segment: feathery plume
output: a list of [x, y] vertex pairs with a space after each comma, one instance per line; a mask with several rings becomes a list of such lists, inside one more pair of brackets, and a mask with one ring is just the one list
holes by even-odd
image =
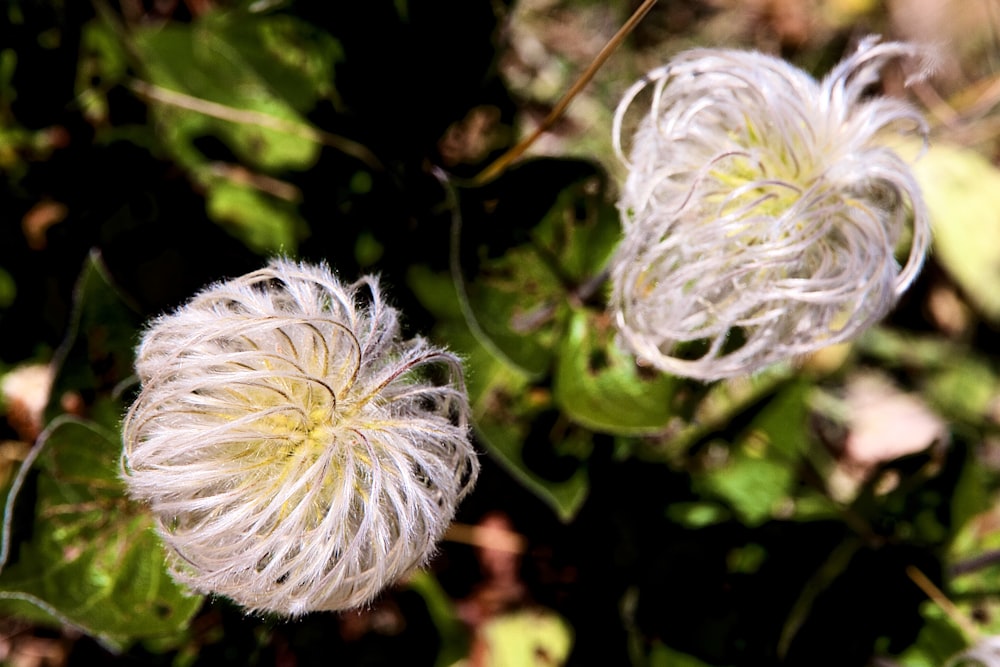
[[262, 270], [208, 287], [177, 311], [153, 321], [139, 345], [136, 369], [143, 388], [124, 420], [123, 476], [130, 496], [149, 505], [168, 553], [173, 577], [198, 591], [227, 596], [250, 610], [298, 615], [311, 611], [350, 608], [368, 603], [380, 590], [425, 563], [479, 472], [468, 430], [468, 405], [458, 357], [421, 339], [401, 340], [399, 312], [385, 303], [376, 278], [366, 277], [351, 285], [342, 284], [328, 268], [277, 259]]
[[[622, 340], [640, 357], [666, 372], [707, 380], [749, 374], [773, 363], [851, 339], [883, 317], [918, 274], [930, 239], [929, 219], [919, 187], [906, 162], [882, 142], [888, 132], [926, 134], [926, 123], [916, 109], [902, 101], [869, 94], [887, 61], [920, 55], [913, 45], [881, 42], [872, 36], [819, 82], [782, 60], [756, 52], [699, 48], [681, 54], [631, 87], [617, 109], [614, 124], [615, 148], [629, 170], [619, 205], [622, 212], [624, 237], [612, 265], [612, 309]], [[627, 158], [622, 146], [623, 118], [644, 89], [651, 87], [651, 107], [632, 137]], [[901, 269], [893, 253], [905, 239], [910, 247]]]

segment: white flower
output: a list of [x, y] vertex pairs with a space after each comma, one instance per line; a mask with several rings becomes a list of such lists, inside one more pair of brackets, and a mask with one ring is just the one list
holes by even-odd
[[[919, 188], [907, 164], [882, 142], [888, 132], [926, 134], [925, 122], [915, 109], [899, 100], [869, 95], [882, 67], [891, 59], [919, 55], [914, 46], [869, 38], [820, 82], [781, 60], [757, 52], [705, 49], [686, 51], [629, 89], [616, 112], [614, 128], [616, 151], [630, 169], [620, 202], [625, 234], [612, 266], [612, 308], [622, 339], [639, 356], [666, 372], [708, 380], [750, 373], [776, 362], [850, 339], [883, 317], [918, 274], [930, 237], [929, 219]], [[651, 86], [651, 108], [635, 131], [627, 159], [622, 148], [623, 117], [644, 89]], [[901, 270], [893, 255], [897, 244], [909, 239], [909, 254]]]
[[262, 270], [208, 287], [176, 312], [155, 320], [142, 338], [136, 366], [143, 389], [124, 420], [123, 476], [131, 496], [150, 505], [175, 578], [199, 591], [226, 596], [251, 610], [297, 615], [311, 611], [350, 608], [368, 603], [381, 589], [425, 562], [479, 471], [467, 426], [468, 406], [458, 358], [419, 339], [402, 341], [397, 311], [385, 303], [373, 276], [345, 286], [325, 267], [275, 260]]

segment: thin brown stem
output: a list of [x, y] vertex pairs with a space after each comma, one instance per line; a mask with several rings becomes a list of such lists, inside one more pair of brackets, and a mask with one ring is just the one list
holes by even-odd
[[359, 160], [374, 170], [383, 171], [384, 167], [374, 154], [365, 146], [344, 137], [298, 122], [278, 117], [258, 111], [239, 109], [164, 88], [141, 80], [133, 79], [129, 85], [137, 94], [147, 100], [180, 108], [222, 120], [245, 125], [251, 125], [272, 130], [331, 147]]
[[489, 525], [472, 525], [455, 522], [450, 525], [444, 537], [446, 541], [474, 546], [479, 548], [496, 550], [514, 554], [523, 554], [527, 546], [527, 541], [523, 535], [513, 531]]
[[533, 133], [508, 150], [488, 166], [473, 179], [473, 185], [482, 185], [491, 181], [501, 174], [510, 164], [524, 153], [541, 135], [548, 131], [563, 114], [572, 101], [592, 79], [614, 51], [635, 28], [656, 2], [656, 0], [645, 0], [608, 42], [576, 81], [557, 103]]
[[949, 569], [949, 574], [953, 576], [959, 576], [980, 570], [1000, 563], [1000, 550], [993, 550], [954, 564]]
[[240, 185], [244, 185], [282, 200], [295, 203], [301, 200], [302, 194], [299, 188], [285, 181], [259, 173], [254, 172], [241, 165], [217, 161], [209, 164], [208, 169], [211, 174], [218, 177]]
[[954, 604], [923, 572], [914, 566], [910, 565], [905, 568], [907, 576], [936, 604], [941, 608], [953, 623], [959, 627], [965, 635], [968, 641], [977, 641], [980, 637], [980, 632], [970, 619], [957, 608]]

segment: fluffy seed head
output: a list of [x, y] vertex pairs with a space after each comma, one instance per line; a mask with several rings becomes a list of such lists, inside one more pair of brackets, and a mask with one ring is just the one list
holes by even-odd
[[[620, 203], [625, 234], [612, 266], [612, 308], [622, 339], [639, 356], [666, 372], [708, 380], [750, 373], [778, 361], [850, 339], [884, 316], [919, 272], [930, 237], [929, 219], [918, 185], [907, 164], [882, 141], [889, 132], [926, 134], [925, 122], [915, 109], [899, 100], [869, 95], [884, 65], [891, 59], [919, 55], [913, 46], [867, 39], [820, 82], [783, 61], [760, 53], [710, 49], [688, 50], [629, 89], [615, 114], [615, 148], [629, 170]], [[622, 147], [623, 118], [646, 88], [652, 104], [635, 131], [627, 158]], [[901, 269], [893, 254], [903, 240], [909, 240], [908, 257]]]
[[369, 602], [382, 588], [425, 562], [479, 472], [467, 427], [468, 406], [458, 358], [419, 339], [402, 340], [397, 311], [385, 303], [376, 279], [368, 276], [351, 285], [342, 284], [327, 268], [276, 260], [262, 270], [210, 286], [177, 311], [154, 321], [141, 340], [136, 367], [143, 388], [124, 420], [123, 476], [131, 496], [150, 505], [175, 578], [199, 591], [227, 596], [250, 610], [296, 615], [312, 611], [350, 608]]

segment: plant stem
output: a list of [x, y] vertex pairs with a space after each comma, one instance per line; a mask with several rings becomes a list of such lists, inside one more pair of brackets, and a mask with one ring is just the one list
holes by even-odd
[[942, 609], [952, 622], [961, 629], [967, 641], [971, 643], [980, 639], [980, 632], [968, 617], [963, 614], [954, 604], [923, 572], [914, 566], [908, 565], [906, 569], [906, 574], [930, 599]]
[[519, 157], [544, 133], [549, 130], [563, 114], [571, 102], [592, 79], [614, 51], [635, 28], [656, 2], [656, 0], [645, 0], [608, 42], [576, 81], [557, 103], [533, 133], [508, 150], [476, 176], [472, 181], [474, 185], [482, 185], [495, 179], [515, 160]]
[[144, 99], [191, 111], [229, 122], [266, 128], [334, 148], [357, 159], [376, 171], [381, 171], [385, 168], [368, 148], [342, 136], [327, 132], [303, 123], [282, 118], [254, 110], [239, 109], [164, 88], [135, 78], [129, 83], [129, 87]]

